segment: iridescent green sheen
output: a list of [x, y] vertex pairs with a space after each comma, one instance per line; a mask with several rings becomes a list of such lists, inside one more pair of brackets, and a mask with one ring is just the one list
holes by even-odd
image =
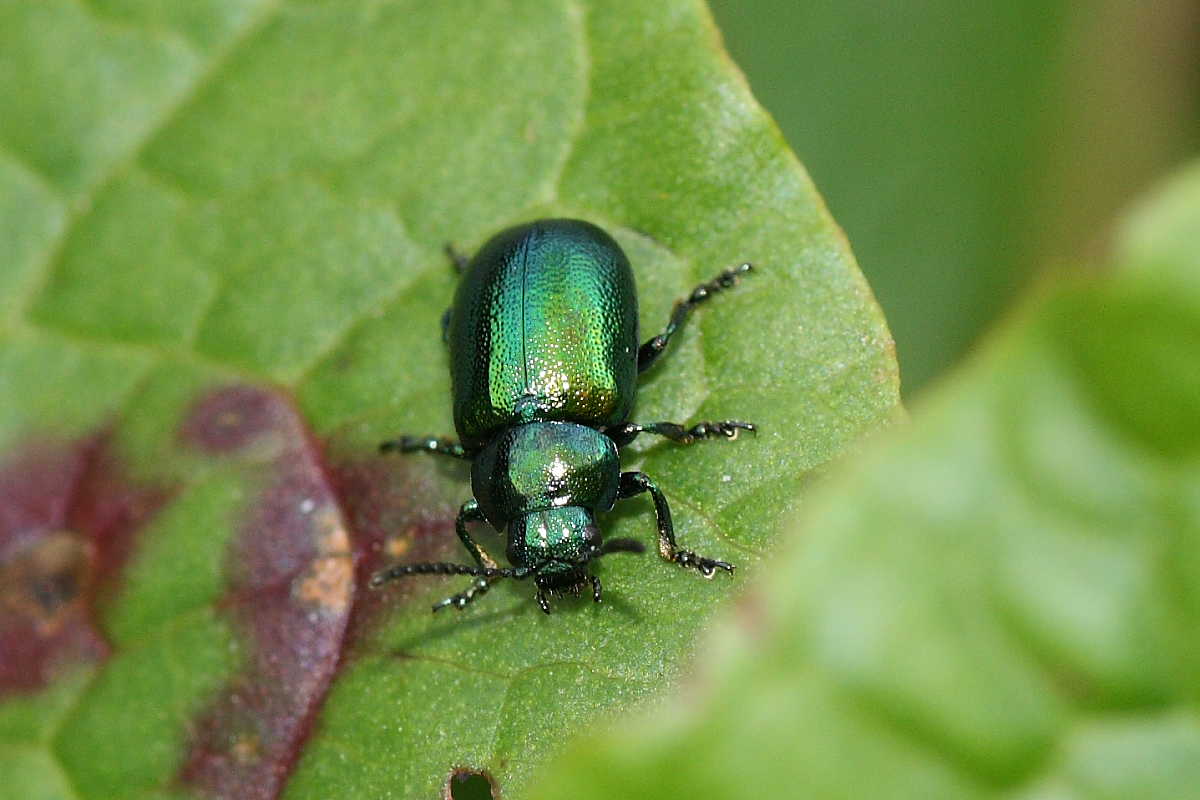
[[570, 589], [581, 586], [586, 578], [585, 566], [601, 543], [601, 535], [591, 512], [580, 506], [565, 507], [535, 511], [517, 518], [510, 525], [506, 555], [510, 563], [526, 565], [543, 564], [539, 575], [542, 585], [555, 589]]
[[609, 511], [614, 504], [619, 480], [619, 459], [616, 445], [611, 438], [596, 430], [579, 424], [555, 422], [537, 422], [513, 426], [494, 438], [475, 458], [472, 469], [472, 486], [474, 495], [486, 519], [499, 530], [515, 517], [531, 512], [567, 506], [581, 506], [593, 511]]
[[452, 373], [454, 421], [463, 446], [469, 450], [482, 446], [499, 430], [517, 422], [537, 420], [571, 421], [595, 427], [619, 424], [629, 417], [636, 394], [638, 335], [638, 311], [634, 280], [626, 255], [607, 233], [586, 221], [554, 219], [513, 227], [493, 237], [471, 261], [463, 276], [453, 304], [447, 332]]
[[[636, 397], [636, 376], [654, 363], [695, 306], [735, 284], [750, 267], [747, 263], [695, 288], [674, 309], [664, 331], [638, 347], [637, 297], [630, 265], [617, 243], [598, 227], [580, 220], [550, 219], [510, 228], [490, 239], [468, 264], [459, 263], [464, 275], [442, 328], [450, 349], [454, 420], [461, 442], [441, 438], [404, 436], [380, 444], [383, 452], [428, 452], [472, 461], [473, 498], [462, 504], [454, 529], [476, 565], [441, 562], [396, 565], [374, 575], [371, 586], [409, 575], [454, 574], [473, 576], [471, 586], [433, 606], [464, 608], [502, 578], [535, 580], [540, 609], [550, 613], [548, 595], [591, 587], [593, 600], [601, 601], [601, 581], [585, 569], [592, 560], [611, 553], [644, 551], [643, 545], [633, 539], [602, 539], [594, 514], [611, 510], [616, 500], [648, 492], [653, 500], [658, 528], [658, 549], [663, 558], [711, 577], [718, 569], [732, 572], [733, 564], [698, 555], [677, 545], [668, 503], [657, 485], [642, 472], [620, 472], [618, 449], [645, 432], [686, 444], [710, 437], [732, 438], [755, 425], [737, 420], [697, 423], [689, 428], [672, 422], [635, 423], [628, 420]], [[471, 536], [467, 524], [485, 520], [499, 530], [508, 527], [506, 555], [512, 567], [504, 568]]]
[[558, 422], [533, 422], [510, 427], [495, 437], [475, 458], [472, 469], [473, 493], [484, 516], [497, 530], [509, 526], [507, 556], [511, 564], [546, 564], [542, 571], [544, 582], [576, 584], [584, 577], [579, 565], [586, 560], [588, 549], [600, 546], [600, 534], [594, 518], [595, 511], [609, 511], [615, 502], [620, 479], [619, 455], [613, 439], [596, 430], [579, 424]]

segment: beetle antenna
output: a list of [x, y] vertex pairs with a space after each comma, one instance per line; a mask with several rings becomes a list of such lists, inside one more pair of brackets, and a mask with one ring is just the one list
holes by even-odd
[[371, 578], [368, 585], [372, 588], [377, 588], [389, 581], [411, 575], [467, 575], [494, 579], [507, 578], [524, 578], [531, 574], [529, 570], [517, 568], [487, 568], [444, 562], [433, 562], [402, 565], [397, 565], [376, 573]]
[[638, 540], [626, 538], [615, 538], [604, 542], [600, 549], [600, 556], [618, 552], [639, 553], [645, 552], [645, 545]]

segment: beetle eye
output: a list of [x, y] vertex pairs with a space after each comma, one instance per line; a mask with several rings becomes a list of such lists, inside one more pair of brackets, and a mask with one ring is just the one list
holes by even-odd
[[[443, 337], [449, 342], [456, 442], [434, 436], [406, 436], [380, 444], [381, 451], [436, 453], [470, 461], [474, 498], [462, 504], [454, 527], [480, 567], [440, 562], [392, 566], [384, 575], [457, 574], [475, 577], [470, 587], [435, 606], [463, 608], [499, 577], [536, 580], [540, 609], [550, 614], [546, 592], [583, 589], [590, 582], [596, 602], [601, 596], [599, 579], [586, 573], [587, 561], [615, 552], [642, 553], [646, 546], [630, 538], [604, 541], [592, 515], [611, 509], [616, 501], [647, 492], [652, 496], [663, 558], [711, 577], [718, 568], [731, 572], [734, 565], [700, 556], [677, 545], [666, 498], [651, 479], [641, 472], [620, 472], [618, 450], [645, 432], [685, 445], [719, 436], [731, 439], [757, 426], [738, 420], [694, 423], [691, 427], [672, 422], [638, 424], [628, 419], [636, 398], [636, 378], [657, 360], [697, 306], [736, 284], [751, 265], [727, 269], [676, 302], [665, 328], [639, 346], [637, 292], [628, 259], [614, 239], [590, 222], [568, 219], [545, 219], [513, 227], [492, 236], [469, 261], [447, 246], [447, 253], [464, 274], [452, 306], [442, 317]], [[507, 552], [512, 568], [498, 569], [467, 531], [467, 523], [485, 522], [508, 527]]]

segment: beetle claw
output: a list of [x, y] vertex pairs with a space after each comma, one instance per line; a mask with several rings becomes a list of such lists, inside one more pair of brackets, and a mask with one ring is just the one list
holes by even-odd
[[706, 558], [685, 550], [677, 550], [672, 556], [671, 560], [683, 567], [695, 567], [703, 577], [710, 579], [715, 575], [718, 568], [733, 573], [735, 566], [727, 562]]
[[[627, 420], [637, 395], [634, 374], [645, 372], [670, 345], [696, 307], [737, 284], [752, 268], [749, 263], [735, 264], [693, 288], [673, 305], [666, 326], [637, 347], [636, 287], [622, 249], [607, 233], [582, 220], [548, 219], [508, 228], [489, 239], [470, 261], [447, 244], [446, 253], [466, 275], [441, 322], [443, 339], [449, 346], [457, 440], [433, 436], [401, 436], [379, 444], [380, 452], [435, 454], [470, 461], [474, 497], [461, 505], [453, 529], [477, 566], [440, 562], [395, 565], [369, 578], [372, 589], [396, 578], [417, 575], [472, 575], [470, 585], [433, 605], [434, 613], [451, 606], [462, 611], [500, 579], [535, 579], [537, 605], [546, 615], [552, 612], [550, 600], [562, 593], [584, 594], [590, 585], [594, 603], [602, 602], [601, 581], [587, 572], [586, 562], [612, 552], [642, 552], [644, 546], [626, 538], [602, 543], [593, 512], [647, 491], [653, 500], [660, 556], [711, 579], [720, 570], [733, 572], [733, 565], [679, 549], [667, 499], [656, 484], [642, 472], [620, 472], [617, 450], [647, 432], [687, 446], [703, 439], [733, 439], [757, 426], [741, 420], [700, 421], [688, 427], [674, 422], [636, 423]], [[467, 524], [484, 522], [506, 531], [510, 566], [502, 569], [475, 540]], [[549, 279], [579, 300], [564, 310], [557, 291], [525, 290]], [[582, 346], [598, 338], [623, 343], [617, 351]], [[540, 321], [536, 332], [526, 325], [526, 312]], [[497, 383], [493, 376], [515, 374], [521, 379]], [[615, 405], [591, 402], [612, 395]]]

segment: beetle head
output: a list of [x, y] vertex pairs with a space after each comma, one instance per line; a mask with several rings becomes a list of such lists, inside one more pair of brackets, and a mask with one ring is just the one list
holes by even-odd
[[535, 569], [540, 601], [545, 611], [546, 606], [542, 599], [545, 594], [577, 593], [590, 584], [598, 600], [598, 581], [587, 573], [587, 564], [594, 559], [612, 552], [644, 552], [644, 547], [640, 542], [626, 539], [614, 539], [602, 543], [599, 529], [590, 510], [579, 506], [566, 506], [532, 512], [516, 518], [510, 523], [507, 555], [511, 564]]

